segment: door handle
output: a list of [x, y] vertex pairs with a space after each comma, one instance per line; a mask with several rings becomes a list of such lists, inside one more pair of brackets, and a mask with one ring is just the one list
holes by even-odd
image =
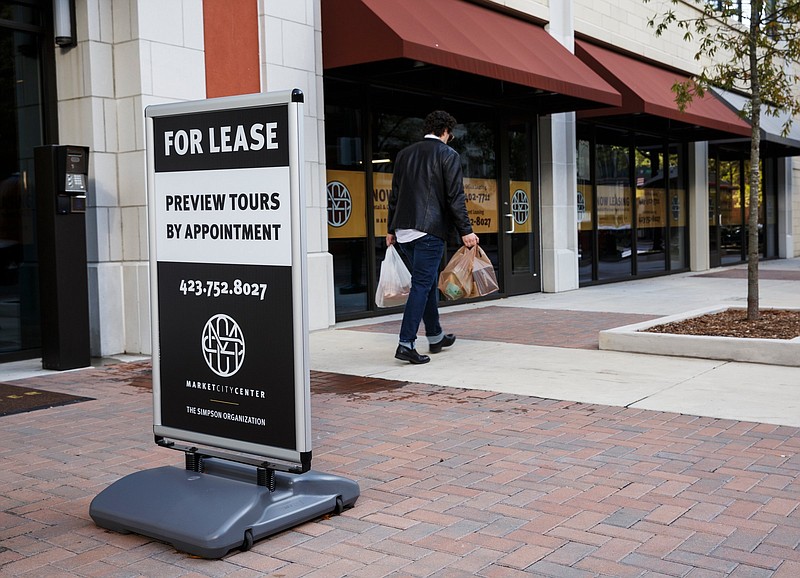
[[511, 222], [511, 230], [504, 231], [508, 234], [513, 234], [515, 231], [515, 221], [512, 213], [511, 213], [504, 215], [508, 218], [510, 218]]

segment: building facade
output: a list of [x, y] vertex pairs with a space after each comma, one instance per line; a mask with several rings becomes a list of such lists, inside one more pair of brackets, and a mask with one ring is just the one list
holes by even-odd
[[[735, 96], [708, 95], [685, 113], [677, 112], [669, 86], [699, 71], [693, 49], [677, 30], [657, 38], [645, 23], [658, 7], [635, 0], [403, 0], [63, 0], [73, 11], [71, 38], [53, 44], [58, 33], [51, 0], [0, 1], [0, 65], [6, 69], [3, 120], [7, 151], [1, 212], [3, 284], [0, 305], [0, 360], [36, 355], [40, 340], [37, 317], [37, 282], [33, 166], [33, 147], [56, 143], [89, 146], [90, 183], [86, 212], [92, 356], [151, 352], [144, 108], [152, 104], [299, 88], [305, 93], [304, 180], [306, 195], [310, 327], [318, 330], [345, 319], [394, 312], [375, 307], [374, 292], [385, 246], [386, 204], [395, 152], [420, 137], [421, 119], [431, 110], [443, 107], [459, 119], [454, 146], [462, 156], [470, 216], [500, 279], [501, 295], [572, 290], [582, 286], [740, 263], [746, 259], [749, 126], [734, 113]], [[772, 126], [765, 129], [759, 247], [763, 259], [800, 256], [800, 161], [800, 126], [787, 139]]]

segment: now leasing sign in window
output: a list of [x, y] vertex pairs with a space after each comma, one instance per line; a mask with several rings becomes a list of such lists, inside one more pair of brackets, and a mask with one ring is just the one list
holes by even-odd
[[[328, 238], [363, 238], [367, 236], [366, 205], [368, 200], [365, 191], [365, 173], [356, 171], [327, 170], [328, 224]], [[497, 183], [494, 179], [464, 178], [464, 184], [466, 204], [470, 221], [476, 233], [494, 233], [498, 232]], [[374, 172], [373, 177], [372, 205], [374, 218], [374, 233], [377, 238], [386, 236], [388, 224], [388, 202], [392, 187], [392, 173], [385, 173]], [[524, 204], [528, 203], [530, 183], [518, 183], [521, 187], [516, 198], [524, 199]], [[519, 212], [516, 216], [520, 219], [518, 223], [529, 230], [530, 226], [527, 212]]]

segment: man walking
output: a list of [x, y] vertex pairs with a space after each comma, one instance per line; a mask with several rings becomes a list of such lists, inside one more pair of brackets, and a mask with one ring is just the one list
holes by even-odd
[[395, 358], [415, 364], [430, 362], [430, 357], [416, 352], [415, 343], [420, 321], [424, 322], [430, 353], [438, 353], [455, 342], [455, 334], [445, 334], [440, 325], [438, 307], [438, 272], [445, 250], [448, 233], [455, 228], [465, 246], [472, 247], [479, 243], [478, 236], [473, 232], [467, 212], [459, 154], [447, 144], [451, 139], [456, 120], [445, 111], [433, 111], [424, 120], [424, 139], [401, 150], [396, 157], [388, 209], [388, 232], [386, 238], [387, 246], [398, 242], [400, 250], [406, 257], [411, 269], [412, 284], [404, 312]]

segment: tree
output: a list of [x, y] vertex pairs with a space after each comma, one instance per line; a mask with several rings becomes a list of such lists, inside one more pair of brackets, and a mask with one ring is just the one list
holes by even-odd
[[702, 62], [702, 72], [689, 80], [672, 86], [679, 109], [683, 111], [695, 96], [702, 97], [708, 88], [716, 87], [745, 94], [748, 102], [740, 114], [751, 123], [749, 198], [747, 319], [756, 320], [759, 316], [758, 273], [758, 230], [761, 122], [762, 114], [776, 115], [788, 112], [788, 119], [783, 128], [785, 136], [791, 125], [791, 118], [800, 114], [800, 99], [797, 94], [800, 68], [800, 0], [750, 0], [749, 7], [746, 0], [670, 0], [671, 4], [682, 9], [679, 16], [673, 8], [649, 18], [648, 24], [658, 37], [673, 26], [683, 31], [683, 40], [697, 43], [695, 59]]

